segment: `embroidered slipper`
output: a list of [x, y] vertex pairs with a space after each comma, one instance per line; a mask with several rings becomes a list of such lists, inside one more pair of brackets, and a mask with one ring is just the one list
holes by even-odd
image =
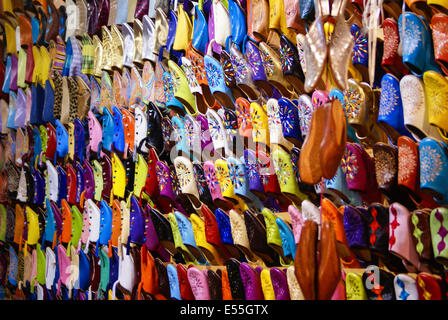
[[233, 157], [229, 157], [226, 162], [227, 162], [227, 166], [229, 173], [230, 179], [232, 183], [234, 190], [235, 195], [243, 199], [242, 201], [251, 203], [253, 196], [250, 194], [248, 182], [248, 178], [245, 166], [237, 159]]
[[[228, 217], [230, 224], [231, 228], [231, 232], [232, 244], [233, 245], [240, 250], [249, 261], [254, 261], [258, 260], [251, 248], [249, 241], [247, 230], [245, 224], [243, 215], [240, 214], [234, 210], [230, 210]], [[221, 232], [222, 213], [220, 218], [220, 215], [216, 215], [218, 222], [220, 226], [220, 230]], [[224, 243], [225, 238], [222, 237]]]
[[206, 114], [208, 123], [210, 136], [213, 142], [213, 146], [214, 150], [218, 151], [219, 150], [221, 154], [230, 154], [230, 152], [223, 122], [223, 120], [215, 110], [209, 109]]
[[[442, 102], [447, 92], [448, 84], [447, 80], [440, 74], [436, 72], [432, 71], [428, 71], [423, 74], [423, 78], [427, 100], [427, 111], [429, 124], [436, 127], [441, 135], [444, 137], [446, 137], [445, 131], [448, 131], [448, 127], [447, 123], [444, 119], [446, 110], [443, 106]], [[435, 96], [435, 92], [439, 93]]]
[[226, 268], [225, 270], [228, 278], [229, 287], [231, 295], [232, 300], [245, 300], [245, 296], [244, 285], [241, 278], [240, 267], [240, 263], [238, 260], [231, 258], [225, 262]]
[[434, 197], [439, 201], [445, 202], [447, 195], [447, 189], [442, 181], [443, 173], [446, 169], [446, 158], [447, 156], [446, 147], [444, 143], [431, 138], [425, 138], [420, 142], [419, 147], [420, 171], [420, 188]]
[[433, 258], [433, 248], [431, 236], [430, 225], [430, 217], [431, 213], [427, 210], [416, 210], [411, 213], [410, 220], [410, 230], [414, 246], [415, 246], [417, 253], [421, 262], [426, 263], [430, 262]]
[[[268, 245], [274, 249], [280, 256], [280, 261], [282, 265], [287, 265], [292, 262], [291, 258], [287, 256], [287, 251], [284, 251], [282, 244], [282, 240], [279, 229], [278, 225], [276, 223], [276, 219], [277, 217], [273, 214], [271, 210], [265, 207], [262, 211], [266, 228], [266, 233], [267, 241]], [[289, 249], [289, 247], [286, 248]]]
[[[241, 90], [236, 81], [236, 73], [232, 61], [230, 54], [225, 50], [221, 50], [219, 57], [219, 61], [222, 67], [225, 83], [232, 93], [235, 99], [243, 97], [243, 98], [247, 98], [246, 94]], [[212, 40], [212, 45], [216, 43]], [[215, 104], [216, 106], [216, 101]]]
[[257, 100], [260, 95], [260, 93], [254, 82], [253, 77], [253, 72], [251, 66], [248, 62], [244, 55], [239, 51], [236, 44], [232, 43], [230, 46], [229, 51], [231, 61], [234, 72], [236, 84], [240, 89], [248, 98], [250, 100]]
[[382, 269], [380, 269], [376, 266], [368, 266], [362, 276], [365, 291], [366, 291], [368, 301], [369, 300], [395, 300], [394, 283], [394, 275]]
[[440, 276], [436, 276], [425, 272], [422, 272], [417, 275], [416, 283], [417, 283], [418, 294], [421, 300], [442, 300], [442, 294], [440, 286], [441, 281]]
[[172, 73], [174, 93], [174, 97], [180, 101], [186, 108], [187, 112], [194, 117], [198, 112], [196, 107], [195, 98], [191, 92], [188, 85], [188, 81], [182, 69], [174, 62], [171, 59], [168, 64], [171, 74]]
[[393, 203], [389, 208], [389, 251], [401, 258], [406, 260], [405, 265], [410, 264], [416, 268], [419, 266], [419, 258], [415, 246], [413, 246], [410, 230], [410, 226], [409, 211], [405, 207], [398, 203]]
[[443, 42], [447, 35], [446, 30], [446, 25], [448, 21], [448, 18], [445, 11], [445, 13], [438, 13], [433, 16], [431, 20], [432, 32], [433, 41], [436, 61], [440, 66], [446, 75], [448, 71], [447, 64], [447, 58], [444, 52], [447, 45]]
[[439, 263], [446, 264], [447, 256], [448, 249], [447, 249], [446, 231], [446, 220], [448, 213], [445, 208], [436, 208], [431, 213], [430, 220], [430, 224], [432, 244], [433, 249], [435, 258]]
[[391, 73], [398, 77], [400, 77], [409, 73], [409, 70], [404, 66], [402, 57], [401, 57], [398, 52], [400, 40], [400, 36], [397, 21], [392, 18], [385, 18], [382, 24], [384, 36], [384, 49], [382, 58], [381, 63], [382, 68], [387, 72]]
[[395, 142], [400, 135], [410, 135], [404, 125], [403, 108], [401, 95], [399, 81], [395, 76], [386, 73], [381, 80], [381, 93], [378, 118], [378, 123], [391, 140]]
[[203, 166], [205, 179], [207, 183], [212, 198], [215, 205], [226, 210], [230, 209], [232, 206], [232, 204], [224, 198], [221, 189], [220, 183], [217, 177], [215, 170], [215, 164], [211, 161], [206, 161]]
[[190, 218], [193, 228], [193, 234], [194, 232], [196, 242], [198, 247], [206, 258], [209, 263], [213, 265], [217, 265], [222, 263], [223, 259], [215, 247], [208, 243], [206, 238], [205, 223], [197, 214], [191, 214]]
[[284, 77], [282, 69], [282, 65], [281, 60], [277, 53], [268, 45], [264, 41], [259, 44], [260, 53], [268, 82], [272, 84], [281, 94], [283, 96], [290, 99], [293, 89], [291, 83]]
[[400, 274], [395, 276], [394, 280], [394, 284], [395, 294], [396, 300], [419, 300], [419, 296], [418, 291], [416, 280], [410, 276], [404, 274]]
[[199, 193], [196, 182], [194, 178], [194, 172], [193, 165], [189, 159], [182, 157], [176, 157], [174, 160], [174, 164], [177, 176], [178, 177], [182, 193], [186, 194], [196, 209], [202, 205], [199, 199]]
[[252, 78], [255, 83], [255, 85], [259, 87], [268, 97], [271, 97], [274, 93], [272, 85], [268, 84], [261, 54], [257, 44], [249, 39], [250, 40], [246, 41], [244, 54], [248, 63], [251, 67], [252, 71]]
[[[400, 88], [403, 106], [404, 122], [405, 126], [415, 139], [419, 140], [423, 139], [427, 136], [430, 129], [428, 121], [428, 118], [425, 89], [429, 92], [434, 89], [429, 88], [430, 82], [425, 82], [425, 87], [422, 80], [413, 75], [405, 75], [400, 81]], [[414, 88], [411, 91], [410, 88]]]
[[273, 151], [272, 156], [274, 167], [276, 171], [277, 177], [280, 184], [281, 192], [296, 203], [300, 203], [308, 197], [300, 191], [292, 166], [291, 161], [289, 154], [282, 149], [279, 148]]
[[215, 162], [215, 167], [216, 179], [218, 180], [222, 193], [223, 197], [237, 205], [238, 202], [238, 198], [235, 193], [235, 189], [233, 185], [231, 176], [230, 175], [230, 171], [226, 161], [218, 158]]
[[212, 46], [209, 45], [207, 55], [203, 58], [204, 63], [204, 67], [208, 84], [211, 92], [218, 102], [223, 106], [230, 109], [234, 109], [235, 98], [232, 92], [226, 83], [224, 70], [221, 64], [212, 56], [211, 49]]
[[357, 209], [351, 206], [345, 206], [343, 216], [344, 228], [349, 248], [359, 257], [366, 261], [371, 261], [371, 255], [369, 250], [368, 237], [367, 222], [361, 212]]
[[244, 287], [244, 291], [246, 300], [261, 300], [264, 298], [259, 274], [254, 270], [252, 269], [250, 265], [244, 262], [240, 264], [240, 274], [242, 282]]
[[373, 253], [382, 257], [387, 257], [389, 254], [389, 211], [387, 207], [385, 207], [378, 203], [370, 205], [367, 211], [366, 218], [368, 226], [369, 238], [369, 247], [372, 252]]
[[[421, 75], [425, 72], [431, 70], [438, 72], [442, 71], [437, 63], [436, 63], [434, 55], [434, 48], [431, 42], [431, 34], [430, 29], [425, 19], [424, 19], [413, 12], [404, 12], [406, 13], [399, 16], [398, 23], [398, 27], [400, 31], [400, 38], [403, 44], [403, 63], [416, 75]], [[416, 47], [411, 45], [411, 43], [422, 43]], [[405, 19], [405, 26], [403, 29], [403, 19]]]
[[300, 122], [297, 107], [293, 102], [286, 98], [282, 98], [278, 100], [278, 111], [279, 115], [284, 138], [290, 143], [294, 144], [296, 146], [301, 146], [302, 142], [303, 142], [301, 129], [300, 128]]
[[253, 101], [250, 105], [251, 120], [253, 128], [252, 133], [252, 138], [255, 143], [259, 143], [269, 147], [270, 143], [269, 137], [270, 137], [269, 131], [268, 118], [267, 113], [264, 108], [257, 103]]
[[346, 299], [349, 300], [367, 300], [367, 297], [366, 292], [364, 289], [363, 281], [361, 276], [355, 273], [350, 272], [346, 274]]
[[280, 57], [282, 65], [282, 70], [285, 77], [293, 86], [297, 92], [304, 92], [304, 84], [305, 76], [300, 62], [300, 58], [298, 50], [296, 46], [293, 42], [289, 40], [287, 36], [283, 34], [280, 38]]

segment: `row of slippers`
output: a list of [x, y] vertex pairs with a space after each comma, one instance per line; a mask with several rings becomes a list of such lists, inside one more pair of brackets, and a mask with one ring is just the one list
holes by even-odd
[[[89, 272], [85, 277], [81, 271], [80, 278], [80, 286], [66, 286], [62, 280], [58, 286], [55, 276], [59, 267], [56, 254], [46, 256], [53, 259], [54, 269], [48, 269], [44, 276], [37, 275], [37, 280], [31, 281], [33, 275], [32, 266], [38, 264], [36, 255], [25, 257], [25, 268], [19, 285], [0, 286], [1, 299], [56, 300], [128, 300], [132, 299], [145, 300], [165, 300], [169, 299], [182, 300], [301, 300], [305, 299], [296, 278], [294, 267], [265, 269], [260, 267], [254, 267], [245, 262], [241, 263], [234, 259], [226, 260], [225, 267], [216, 269], [200, 269], [192, 265], [185, 266], [181, 264], [163, 263], [157, 256], [154, 260], [154, 256], [143, 246], [138, 253], [135, 249], [126, 266], [127, 276], [118, 276], [117, 263], [103, 263], [107, 258], [107, 254], [102, 249], [101, 264], [92, 275], [80, 261], [72, 265]], [[330, 300], [337, 300], [443, 300], [446, 296], [446, 278], [423, 273], [413, 276], [405, 274], [394, 274], [372, 265], [362, 273], [342, 272], [342, 277]], [[81, 283], [86, 281], [86, 276], [96, 281], [84, 291]], [[8, 260], [8, 249], [1, 247], [0, 261]], [[108, 285], [108, 279], [114, 281], [112, 286]], [[46, 252], [52, 252], [49, 247]], [[373, 278], [376, 274], [379, 278]]]
[[[225, 197], [236, 203], [241, 199], [258, 204], [266, 199], [266, 194], [282, 199], [282, 193], [297, 203], [308, 196], [315, 200], [317, 194], [331, 190], [346, 202], [358, 205], [364, 202], [381, 202], [380, 190], [392, 202], [400, 202], [411, 210], [420, 207], [434, 208], [439, 204], [446, 204], [448, 192], [443, 180], [447, 164], [446, 146], [443, 142], [427, 137], [417, 143], [407, 136], [399, 136], [395, 146], [382, 143], [373, 144], [373, 155], [360, 144], [345, 143], [339, 147], [342, 151], [339, 157], [316, 160], [316, 152], [307, 152], [305, 142], [301, 149], [291, 143], [297, 139], [287, 135], [300, 127], [297, 117], [282, 117], [283, 112], [291, 113], [296, 109], [294, 103], [287, 99], [269, 99], [267, 113], [258, 103], [246, 104], [252, 111], [253, 121], [245, 128], [238, 126], [235, 114], [229, 109], [208, 110], [206, 115], [164, 117], [159, 109], [151, 102], [144, 111], [138, 105], [134, 110], [136, 117], [128, 109], [113, 107], [113, 113], [105, 106], [100, 117], [88, 110], [88, 128], [77, 118], [67, 128], [57, 119], [53, 119], [57, 129], [49, 122], [45, 125], [20, 127], [9, 135], [6, 144], [0, 144], [2, 148], [2, 201], [6, 201], [7, 194], [24, 202], [43, 203], [45, 178], [54, 175], [51, 189], [47, 180], [47, 195], [52, 188], [54, 202], [68, 196], [65, 190], [58, 195], [59, 186], [69, 186], [68, 197], [79, 202], [81, 193], [87, 189], [87, 197], [100, 201], [102, 197], [109, 201], [111, 189], [116, 197], [123, 198], [132, 192], [139, 197], [143, 187], [150, 197], [164, 196], [175, 202], [176, 194], [180, 191], [195, 198], [194, 205], [201, 201], [212, 207], [214, 202], [225, 203]], [[321, 165], [320, 171], [336, 170], [326, 176], [324, 191], [319, 186], [320, 179], [308, 181], [304, 173], [307, 166]], [[314, 151], [322, 143], [310, 133], [306, 138]], [[330, 136], [324, 141], [322, 150], [329, 149], [332, 131], [328, 131]], [[250, 145], [247, 132], [250, 128], [255, 145]], [[156, 181], [165, 192], [160, 193]], [[26, 186], [35, 186], [27, 191]], [[35, 192], [37, 196], [26, 196]]]
[[[47, 219], [44, 234], [37, 215], [30, 207], [26, 207], [26, 224], [23, 209], [16, 207], [13, 229], [4, 218], [2, 232], [2, 285], [14, 290], [26, 287], [32, 293], [40, 283], [42, 291], [44, 284], [51, 294], [60, 293], [61, 288], [78, 289], [92, 298], [92, 290], [101, 299], [111, 289], [115, 298], [115, 289], [135, 298], [137, 286], [139, 298], [143, 292], [157, 298], [158, 288], [154, 284], [154, 261], [148, 249], [157, 257], [156, 265], [163, 266], [163, 261], [170, 261], [166, 250], [159, 247], [159, 241], [174, 256], [176, 263], [197, 263], [195, 256], [212, 261], [222, 252], [244, 252], [246, 258], [238, 259], [221, 256], [219, 263], [232, 270], [229, 274], [230, 283], [234, 282], [240, 262], [254, 262], [257, 255], [266, 261], [271, 260], [285, 242], [282, 238], [288, 234], [286, 223], [267, 210], [262, 213], [267, 229], [263, 229], [260, 217], [248, 212], [244, 212], [244, 222], [238, 213], [231, 211], [226, 223], [226, 213], [217, 210], [216, 217], [206, 207], [202, 208], [203, 217], [217, 230], [207, 230], [206, 225], [198, 215], [191, 215], [190, 220], [178, 212], [169, 215], [167, 219], [148, 205], [146, 210], [154, 224], [149, 228], [139, 231], [138, 202], [131, 198], [130, 229], [105, 231], [111, 222], [107, 220], [107, 204], [102, 203], [101, 210], [86, 202], [91, 210], [88, 236], [85, 242], [85, 225], [80, 231], [80, 214], [74, 205], [72, 210], [74, 218], [72, 228], [66, 226], [72, 223], [67, 215], [67, 205], [63, 205], [64, 219], [55, 215], [54, 225]], [[347, 299], [394, 299], [392, 287], [393, 281], [402, 291], [397, 292], [397, 299], [439, 300], [442, 296], [444, 270], [438, 269], [442, 276], [419, 271], [416, 282], [411, 275], [398, 274], [398, 281], [391, 272], [380, 271], [377, 280], [384, 290], [368, 292], [369, 287], [365, 287], [367, 294], [362, 289], [371, 270], [362, 278], [349, 271], [345, 278], [339, 267], [340, 252], [348, 252], [336, 246], [349, 246], [360, 258], [375, 254], [395, 268], [394, 273], [407, 272], [397, 269], [397, 262], [392, 262], [392, 256], [399, 257], [409, 270], [423, 264], [423, 256], [430, 255], [433, 249], [438, 261], [446, 261], [446, 246], [441, 231], [446, 229], [442, 221], [447, 219], [448, 213], [443, 207], [431, 212], [414, 212], [411, 216], [405, 208], [395, 203], [389, 209], [377, 204], [368, 209], [345, 207], [343, 215], [329, 200], [324, 199], [322, 206], [322, 224], [319, 220], [320, 210], [309, 203], [304, 203], [301, 212], [291, 206], [290, 211], [296, 236], [300, 232], [296, 255], [290, 263], [282, 264], [290, 273], [288, 282], [294, 280], [288, 294], [285, 270], [274, 268], [267, 272], [258, 267], [263, 286], [269, 285], [272, 276], [272, 286], [284, 294], [268, 296], [263, 287], [264, 298], [284, 300], [291, 298], [320, 299], [341, 298], [341, 274], [347, 289]], [[194, 292], [195, 299], [211, 299], [203, 282]], [[247, 287], [246, 299], [264, 299], [260, 291]], [[318, 239], [321, 263], [313, 262], [316, 252], [309, 250]], [[207, 280], [204, 273], [194, 270], [195, 284]], [[134, 245], [121, 245], [119, 238], [127, 233]], [[236, 293], [232, 292], [233, 299], [245, 299], [241, 286], [237, 286]], [[345, 257], [342, 263], [351, 267], [359, 267], [352, 257]], [[50, 229], [60, 237], [61, 243], [53, 251], [55, 236], [51, 237]], [[260, 285], [260, 280], [252, 270], [249, 283]], [[73, 247], [76, 241], [74, 237], [87, 244], [85, 249]], [[370, 219], [369, 230], [371, 236], [363, 232], [367, 225], [361, 226], [364, 219]], [[432, 249], [427, 231], [429, 222], [431, 226], [432, 244], [438, 248]], [[106, 241], [109, 234], [116, 238], [117, 246]], [[52, 203], [48, 202], [51, 208], [49, 212], [57, 213], [59, 209]], [[229, 234], [234, 235], [232, 240], [234, 247], [230, 249], [228, 238]], [[26, 242], [19, 237], [24, 234], [23, 225], [26, 225]], [[251, 271], [250, 265], [244, 263], [244, 273]], [[173, 231], [171, 239], [165, 238], [169, 233], [169, 224]], [[215, 247], [204, 240], [213, 237]], [[332, 281], [324, 280], [330, 274], [336, 277]], [[347, 237], [340, 231], [342, 220]], [[2, 206], [1, 213], [12, 212]], [[368, 240], [371, 252], [365, 251]], [[422, 255], [422, 260], [417, 262], [417, 254]], [[172, 291], [171, 298], [180, 298]], [[220, 245], [215, 241], [223, 235]], [[97, 246], [89, 246], [89, 242], [96, 242]], [[319, 274], [318, 280], [314, 279], [313, 273]], [[233, 230], [222, 230], [222, 225]], [[240, 227], [245, 223], [247, 232]], [[156, 272], [162, 277], [160, 267]], [[275, 233], [275, 222], [279, 228]], [[115, 216], [115, 223], [121, 219]], [[142, 277], [139, 285], [138, 274]], [[25, 242], [25, 250], [20, 250]], [[414, 231], [409, 230], [414, 224]]]
[[[184, 0], [182, 6], [178, 6], [177, 1], [131, 1], [130, 7], [127, 1], [120, 1], [119, 7], [111, 1], [104, 1], [88, 4], [84, 1], [77, 2], [49, 1], [23, 4], [19, 1], [12, 3], [8, 0], [2, 6], [2, 24], [5, 42], [5, 54], [17, 54], [21, 47], [48, 46], [76, 36], [83, 39], [83, 43], [94, 44], [102, 49], [94, 50], [97, 55], [104, 51], [106, 56], [113, 58], [111, 62], [96, 56], [101, 61], [97, 63], [96, 76], [101, 68], [111, 70], [112, 65], [119, 68], [134, 63], [141, 64], [144, 59], [155, 60], [160, 48], [165, 46], [176, 51], [186, 51], [190, 41], [194, 39], [193, 47], [204, 55], [208, 40], [214, 40], [224, 49], [230, 36], [235, 44], [241, 45], [245, 35], [257, 41], [268, 41], [279, 48], [279, 39], [272, 31], [284, 34], [289, 40], [302, 46], [306, 41], [307, 27], [312, 23], [327, 28], [320, 20], [330, 14], [346, 11], [347, 21], [351, 23], [352, 33], [355, 41], [352, 64], [360, 66], [362, 72], [352, 70], [356, 75], [362, 73], [366, 82], [365, 70], [368, 64], [369, 51], [367, 36], [360, 30], [366, 22], [362, 15], [366, 9], [361, 1], [351, 1], [340, 8], [331, 8], [326, 1], [318, 2], [319, 8], [314, 8], [314, 2], [290, 0], [263, 1], [259, 3], [233, 1], [199, 1], [198, 10], [192, 23], [190, 13], [194, 3]], [[409, 0], [405, 2], [409, 10], [406, 25], [407, 30], [401, 35], [396, 21], [402, 22], [400, 16], [402, 1], [387, 1], [384, 5], [385, 18], [382, 27], [384, 31], [384, 52], [381, 65], [385, 69], [398, 75], [409, 74], [409, 70], [421, 74], [431, 64], [440, 71], [435, 62], [445, 71], [446, 58], [444, 54], [444, 40], [447, 36], [444, 26], [448, 20], [445, 5], [436, 1]], [[397, 54], [401, 36], [403, 41], [403, 59]], [[320, 42], [325, 35], [319, 34], [317, 38]], [[116, 28], [111, 34], [106, 27]], [[310, 39], [316, 34], [308, 33]], [[115, 27], [122, 26], [122, 31]], [[104, 43], [101, 45], [100, 34]], [[434, 61], [426, 63], [429, 58]], [[197, 39], [199, 35], [205, 39]]]

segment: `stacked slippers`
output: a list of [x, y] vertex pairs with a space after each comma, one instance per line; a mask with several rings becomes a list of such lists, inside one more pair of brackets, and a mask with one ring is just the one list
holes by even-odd
[[447, 300], [448, 232], [448, 189], [444, 179], [448, 173], [447, 52], [447, 5], [439, 0], [374, 1], [345, 0], [330, 5], [327, 1], [274, 0], [252, 1], [227, 0], [173, 1], [56, 1], [36, 2], [3, 0], [0, 12], [2, 58], [0, 68], [0, 299], [55, 300], [210, 300]]

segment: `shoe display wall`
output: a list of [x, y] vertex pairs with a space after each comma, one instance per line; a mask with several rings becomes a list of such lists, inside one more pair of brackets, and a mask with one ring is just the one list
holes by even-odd
[[0, 16], [0, 299], [12, 300], [448, 300], [448, 73], [446, 47], [448, 40], [448, 5], [442, 0], [313, 0], [138, 0], [74, 0], [18, 1], [2, 0]]

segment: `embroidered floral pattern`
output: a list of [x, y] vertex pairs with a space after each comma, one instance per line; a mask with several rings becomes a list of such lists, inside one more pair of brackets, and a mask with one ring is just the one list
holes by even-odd
[[300, 125], [301, 131], [304, 136], [306, 136], [309, 130], [309, 125], [311, 121], [312, 115], [314, 110], [313, 106], [310, 105], [303, 101], [299, 100], [298, 109], [299, 107], [300, 115]]
[[242, 170], [238, 170], [237, 164], [231, 163], [228, 165], [229, 173], [234, 188], [241, 188], [245, 182], [245, 176]]
[[190, 88], [195, 88], [199, 87], [199, 84], [196, 77], [191, 64], [184, 64], [184, 69], [187, 80]]
[[195, 74], [196, 78], [198, 82], [203, 81], [207, 79], [204, 68], [204, 59], [201, 55], [197, 54], [194, 54], [190, 53], [189, 55], [188, 53], [188, 58], [191, 62], [192, 68]]
[[209, 84], [212, 87], [216, 87], [220, 85], [222, 78], [222, 76], [218, 69], [214, 64], [208, 63], [205, 66], [207, 77]]
[[353, 180], [355, 177], [359, 169], [358, 166], [357, 157], [348, 149], [347, 148], [341, 162], [341, 168], [342, 168], [347, 180]]
[[219, 166], [215, 168], [216, 173], [216, 177], [218, 181], [221, 188], [221, 189], [226, 190], [231, 186], [231, 180], [228, 171], [227, 171], [221, 166]]
[[283, 159], [276, 157], [274, 159], [274, 164], [279, 182], [283, 185], [287, 185], [289, 179], [291, 175], [290, 172], [290, 168], [288, 164]]
[[230, 58], [226, 56], [221, 56], [221, 62], [220, 60], [223, 69], [224, 75], [224, 77], [226, 85], [230, 87], [234, 82], [235, 73]]
[[403, 28], [400, 20], [399, 24], [400, 36], [403, 42], [403, 56], [412, 55], [416, 49], [422, 45], [421, 43], [423, 40], [423, 31], [421, 28], [424, 26], [418, 26], [413, 19], [407, 18], [405, 24], [405, 29], [403, 35]]
[[235, 111], [237, 116], [238, 125], [240, 129], [244, 131], [244, 130], [248, 129], [248, 126], [251, 125], [250, 113], [248, 109], [247, 111], [244, 106], [242, 104], [238, 103], [234, 104], [236, 105]]
[[388, 25], [385, 25], [383, 29], [384, 37], [384, 45], [383, 60], [389, 60], [393, 58], [397, 55], [397, 53], [399, 42], [399, 37], [397, 31], [392, 27]]
[[367, 59], [367, 55], [368, 41], [366, 36], [362, 34], [361, 29], [357, 28], [356, 27], [356, 31], [352, 32], [352, 34], [354, 38], [353, 59], [353, 63], [356, 64], [365, 64]]
[[260, 59], [260, 55], [256, 52], [254, 47], [252, 45], [248, 45], [246, 48], [246, 56], [247, 60], [251, 66], [254, 73], [255, 74], [259, 73], [263, 67], [262, 63]]
[[208, 116], [208, 121], [210, 134], [213, 141], [220, 141], [224, 139], [224, 133], [222, 130], [222, 128], [216, 119], [212, 116]]
[[186, 167], [184, 163], [177, 163], [176, 168], [177, 177], [181, 188], [185, 187], [186, 186], [193, 180], [193, 176], [191, 171]]
[[204, 169], [205, 179], [211, 193], [214, 194], [220, 190], [219, 188], [220, 188], [219, 182], [216, 178], [215, 172], [214, 168], [205, 167]]
[[362, 100], [360, 93], [357, 90], [349, 89], [344, 92], [344, 94], [343, 107], [345, 111], [345, 113], [349, 119], [353, 119], [357, 117], [359, 113]]
[[245, 63], [242, 59], [242, 58], [232, 53], [231, 57], [231, 61], [235, 74], [236, 81], [239, 83], [245, 82], [249, 71], [246, 64]]
[[164, 92], [166, 101], [172, 101], [174, 98], [174, 83], [172, 78], [170, 74], [165, 72], [162, 78]]
[[267, 106], [267, 113], [269, 124], [270, 127], [279, 126], [281, 126], [281, 122], [280, 117], [279, 107], [277, 103], [268, 103]]
[[169, 182], [169, 178], [170, 178], [169, 174], [164, 168], [164, 167], [157, 163], [156, 166], [156, 173], [158, 181], [160, 187], [160, 191], [163, 191], [166, 187]]
[[284, 105], [284, 106], [280, 108], [280, 115], [283, 129], [285, 134], [287, 134], [287, 135], [291, 134], [294, 129], [295, 118], [294, 115], [293, 110], [290, 106], [286, 105]]
[[281, 46], [280, 49], [280, 56], [282, 67], [282, 71], [285, 72], [291, 69], [293, 65], [294, 61], [294, 54], [292, 50], [289, 46]]
[[270, 77], [273, 75], [274, 71], [274, 63], [270, 55], [262, 50], [261, 49], [260, 54], [262, 59], [265, 72], [268, 77]]
[[382, 89], [380, 101], [379, 116], [380, 116], [384, 117], [389, 115], [394, 111], [398, 104], [398, 99], [400, 98], [400, 94], [397, 89], [391, 81], [383, 80], [381, 84]]
[[263, 133], [265, 133], [266, 129], [267, 128], [264, 128], [261, 111], [257, 108], [256, 109], [251, 107], [252, 120], [253, 128], [255, 129], [254, 140], [259, 139], [261, 139], [263, 137]]
[[429, 146], [423, 146], [420, 152], [421, 157], [420, 160], [420, 171], [421, 169], [420, 178], [422, 183], [425, 184], [432, 182], [439, 176], [442, 169], [442, 163], [441, 154], [434, 149]]
[[414, 171], [415, 166], [417, 162], [417, 158], [415, 154], [410, 147], [411, 146], [405, 145], [400, 145], [398, 149], [399, 157], [399, 161], [398, 166], [399, 164], [398, 173], [398, 179], [399, 181], [403, 181], [409, 179]]
[[174, 194], [178, 196], [179, 195], [181, 194], [181, 188], [179, 180], [177, 177], [176, 173], [174, 171], [170, 171], [172, 189]]

